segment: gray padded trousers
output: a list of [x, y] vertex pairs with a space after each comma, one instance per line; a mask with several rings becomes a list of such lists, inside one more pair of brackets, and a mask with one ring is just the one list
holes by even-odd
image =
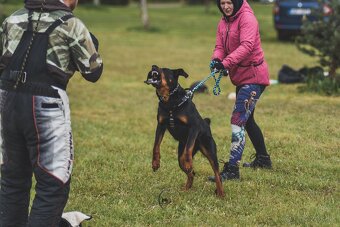
[[[56, 98], [43, 96], [36, 96], [25, 93], [10, 91], [0, 90], [1, 150], [3, 162], [1, 168], [0, 213], [0, 227], [17, 226], [32, 226], [36, 227], [43, 226], [58, 226], [62, 213], [68, 199], [70, 187], [70, 179], [72, 170], [74, 154], [73, 145], [70, 116], [69, 101], [65, 91], [60, 89], [58, 91], [60, 98]], [[35, 197], [30, 212], [29, 211], [30, 193], [33, 173], [36, 180], [35, 193]]]

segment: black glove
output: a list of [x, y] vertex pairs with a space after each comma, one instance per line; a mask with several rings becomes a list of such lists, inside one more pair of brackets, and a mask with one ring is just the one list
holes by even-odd
[[211, 71], [219, 71], [217, 72], [225, 70], [225, 68], [221, 61], [222, 60], [220, 60], [216, 58], [214, 59], [210, 62], [210, 67]]
[[90, 32], [90, 35], [93, 43], [97, 52], [98, 52], [99, 44], [99, 43], [96, 37]]

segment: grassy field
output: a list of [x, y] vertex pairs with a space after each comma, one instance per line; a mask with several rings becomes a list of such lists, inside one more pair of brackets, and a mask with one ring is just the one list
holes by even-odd
[[[177, 161], [177, 143], [166, 133], [161, 149], [161, 169], [155, 173], [151, 169], [152, 148], [156, 123], [157, 99], [153, 89], [143, 83], [152, 64], [172, 68], [184, 68], [190, 76], [186, 79], [181, 78], [180, 83], [184, 88], [209, 74], [208, 64], [214, 46], [216, 26], [220, 16], [214, 7], [206, 14], [203, 7], [167, 6], [149, 6], [151, 29], [148, 33], [143, 31], [140, 20], [140, 11], [136, 5], [125, 8], [93, 7], [78, 8], [75, 12], [98, 38], [100, 42], [100, 52], [104, 60], [105, 70], [101, 79], [95, 84], [88, 83], [77, 73], [71, 81], [68, 90], [71, 104], [75, 149], [75, 161], [71, 194], [65, 211], [79, 210], [94, 217], [83, 226], [274, 226], [340, 226], [339, 204], [340, 154], [340, 131], [339, 126], [340, 98], [298, 92], [298, 85], [273, 85], [268, 87], [257, 107], [255, 117], [263, 130], [267, 146], [273, 161], [273, 171], [241, 169], [241, 181], [224, 182], [226, 197], [220, 200], [214, 196], [215, 185], [208, 182], [206, 177], [213, 173], [207, 160], [199, 153], [194, 160], [196, 176], [192, 190], [185, 192], [181, 190], [186, 180], [185, 174], [179, 169]], [[203, 117], [210, 117], [212, 121], [212, 132], [218, 147], [219, 159], [227, 160], [231, 138], [229, 119], [234, 103], [226, 98], [234, 89], [228, 78], [223, 78], [221, 85], [222, 93], [219, 97], [212, 94], [213, 80], [208, 81], [209, 94], [197, 94], [193, 100]], [[277, 79], [277, 74], [282, 65], [286, 64], [298, 69], [304, 66], [314, 66], [317, 61], [298, 52], [293, 43], [278, 43], [272, 23], [271, 5], [252, 4], [260, 23], [263, 47], [270, 69], [271, 79]], [[162, 192], [173, 202], [162, 208], [158, 202], [158, 196]], [[255, 152], [248, 138], [243, 160], [247, 160]], [[13, 10], [15, 6], [6, 5], [7, 12]]]

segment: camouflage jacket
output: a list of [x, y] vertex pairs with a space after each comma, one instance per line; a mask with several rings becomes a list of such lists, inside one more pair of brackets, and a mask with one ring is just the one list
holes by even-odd
[[[60, 77], [64, 78], [66, 84], [75, 72], [75, 71], [79, 71], [85, 79], [94, 82], [99, 79], [102, 69], [102, 60], [100, 56], [97, 52], [92, 40], [90, 33], [83, 23], [78, 18], [74, 17], [59, 25], [50, 35], [46, 59], [49, 72], [57, 74]], [[4, 20], [0, 34], [1, 38], [0, 47], [0, 52], [2, 55], [0, 58], [0, 73], [9, 63], [10, 59], [14, 52], [24, 32], [27, 28], [29, 11], [25, 8], [17, 11]], [[44, 32], [54, 21], [63, 16], [72, 13], [62, 10], [53, 10], [55, 11], [44, 12], [42, 13], [37, 29], [38, 32]], [[32, 14], [33, 28], [35, 31], [40, 12], [36, 11]], [[94, 79], [88, 79], [87, 75], [90, 75], [97, 71], [100, 71], [98, 78]]]

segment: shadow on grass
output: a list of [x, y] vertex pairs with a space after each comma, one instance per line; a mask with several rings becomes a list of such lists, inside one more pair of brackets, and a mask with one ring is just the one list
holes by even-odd
[[134, 32], [138, 32], [153, 33], [164, 33], [164, 30], [160, 29], [162, 28], [151, 26], [150, 28], [146, 29], [141, 25], [142, 26], [137, 26], [129, 27], [125, 30], [132, 32], [130, 31]]

